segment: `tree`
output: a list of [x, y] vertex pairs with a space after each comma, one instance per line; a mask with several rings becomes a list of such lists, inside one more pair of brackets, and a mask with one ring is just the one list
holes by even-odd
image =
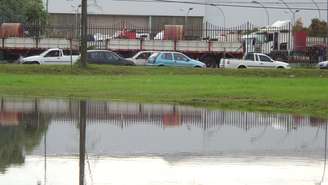
[[46, 12], [45, 12], [42, 0], [0, 0], [0, 13], [1, 11], [0, 20], [2, 22], [14, 22], [29, 23], [33, 23], [37, 22], [41, 23], [45, 23], [46, 19]]
[[303, 23], [302, 19], [298, 19], [295, 23], [295, 25], [293, 27], [293, 32], [296, 32], [307, 31], [307, 27], [306, 29], [303, 25]]
[[318, 37], [326, 37], [327, 35], [327, 23], [325, 21], [321, 21], [318, 19], [312, 19], [312, 21], [311, 25], [310, 25], [308, 30], [309, 36]]

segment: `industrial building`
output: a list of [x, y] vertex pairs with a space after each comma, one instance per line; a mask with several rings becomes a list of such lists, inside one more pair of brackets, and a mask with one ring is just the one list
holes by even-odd
[[[191, 38], [196, 37], [200, 37], [203, 24], [203, 16], [166, 16], [138, 15], [114, 15], [96, 14], [92, 14], [88, 15], [89, 33], [94, 33], [113, 34], [123, 28], [131, 29], [135, 29], [139, 32], [144, 32], [155, 34], [163, 30], [165, 25], [184, 25], [185, 35]], [[60, 29], [60, 27], [64, 28], [71, 27], [74, 29], [79, 26], [80, 16], [79, 14], [59, 13], [50, 13], [48, 22], [52, 27]]]

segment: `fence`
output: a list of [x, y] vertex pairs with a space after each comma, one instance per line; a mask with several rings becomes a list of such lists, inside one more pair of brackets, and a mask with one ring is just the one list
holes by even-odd
[[[128, 40], [176, 40], [197, 41], [208, 41], [222, 43], [238, 43], [244, 52], [257, 52], [269, 54], [276, 59], [292, 62], [302, 62], [315, 63], [326, 58], [325, 50], [326, 48], [327, 38], [321, 37], [308, 37], [306, 33], [296, 32], [293, 33], [291, 23], [285, 23], [277, 26], [263, 27], [259, 27], [249, 23], [234, 27], [226, 28], [213, 25], [209, 23], [200, 24], [164, 25], [157, 25], [157, 27], [140, 27], [130, 23], [124, 22], [111, 25], [96, 25], [90, 22], [88, 29], [88, 45], [90, 48], [103, 49], [112, 49], [108, 47], [109, 41], [121, 39]], [[76, 24], [68, 25], [42, 25], [38, 24], [24, 25], [24, 37], [41, 38], [63, 38], [69, 40], [80, 41], [80, 26], [77, 21]], [[158, 50], [165, 48], [158, 46]], [[142, 46], [136, 49], [143, 49]], [[2, 40], [6, 37], [2, 35]]]

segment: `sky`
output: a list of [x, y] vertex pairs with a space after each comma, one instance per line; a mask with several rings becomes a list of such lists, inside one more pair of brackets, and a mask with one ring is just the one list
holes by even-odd
[[[240, 25], [248, 22], [260, 26], [267, 25], [267, 16], [264, 8], [251, 8], [229, 7], [222, 6], [218, 7], [198, 5], [174, 3], [148, 2], [137, 2], [129, 1], [131, 2], [117, 0], [89, 0], [89, 13], [98, 14], [141, 15], [161, 15], [184, 16], [188, 15], [191, 16], [205, 16], [205, 19], [212, 24], [223, 26], [225, 17], [226, 26], [228, 27]], [[77, 9], [76, 7], [80, 4], [81, 0], [49, 0], [49, 12], [54, 13], [74, 13]], [[270, 24], [278, 20], [292, 20], [292, 13], [287, 10], [277, 10], [267, 9], [269, 13]], [[296, 19], [301, 18], [305, 25], [310, 25], [311, 19], [320, 17], [319, 16], [318, 10], [302, 10], [294, 15]], [[236, 5], [242, 5], [242, 3], [248, 3], [247, 5], [256, 6], [260, 5], [253, 3], [249, 3], [252, 0], [184, 0], [187, 1], [191, 1], [211, 4], [212, 3], [236, 3]], [[303, 7], [316, 9], [316, 8], [312, 1], [313, 0], [285, 0], [289, 5], [290, 7], [295, 8]], [[275, 3], [270, 6], [278, 6], [285, 7], [279, 0], [259, 0], [257, 1], [269, 6], [269, 2]], [[315, 0], [322, 9], [326, 8], [327, 4], [322, 0]], [[325, 11], [320, 11], [322, 19], [326, 19], [327, 15]], [[192, 10], [188, 12], [188, 8], [193, 8]], [[95, 6], [94, 1], [97, 2]]]

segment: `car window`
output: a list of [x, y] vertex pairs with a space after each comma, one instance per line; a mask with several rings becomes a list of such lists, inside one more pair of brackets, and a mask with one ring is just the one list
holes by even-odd
[[89, 59], [90, 59], [94, 61], [100, 60], [103, 59], [103, 53], [101, 52], [93, 52], [89, 53], [88, 57], [89, 55]]
[[112, 56], [114, 60], [119, 60], [121, 58], [123, 58], [116, 53], [114, 52], [109, 52]]
[[255, 61], [254, 60], [254, 54], [252, 53], [250, 53], [246, 55], [245, 60]]
[[190, 60], [185, 56], [179, 53], [174, 53], [174, 59], [177, 61], [186, 61], [186, 62]]
[[268, 57], [263, 55], [259, 55], [260, 61], [263, 62], [271, 62], [271, 59]]
[[138, 55], [136, 59], [148, 59], [151, 54], [152, 53], [140, 53], [142, 54]]
[[172, 54], [170, 53], [163, 53], [161, 56], [162, 59], [167, 60], [173, 60]]
[[110, 53], [105, 53], [105, 58], [110, 61], [116, 60], [115, 59], [115, 57]]
[[59, 57], [60, 56], [60, 52], [57, 50], [53, 50], [55, 51], [51, 51], [44, 57]]

